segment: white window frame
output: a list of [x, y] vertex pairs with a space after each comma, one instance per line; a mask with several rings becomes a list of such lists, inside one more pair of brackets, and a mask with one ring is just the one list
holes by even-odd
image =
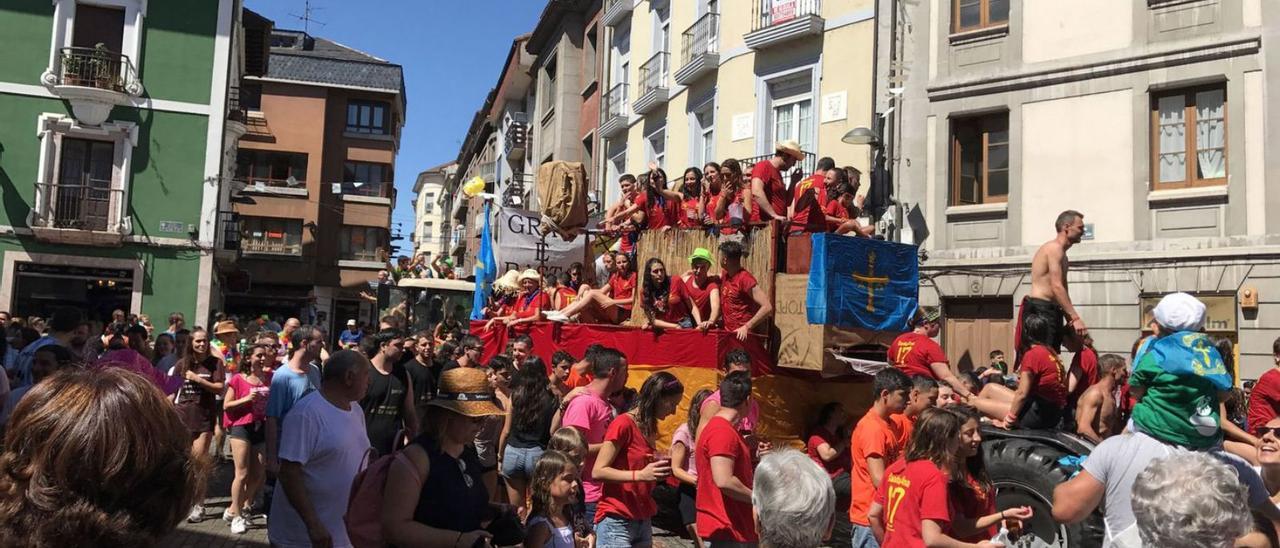
[[[630, 66], [631, 52], [631, 24], [627, 22], [623, 25], [613, 27], [610, 45], [610, 64], [609, 85], [605, 92], [620, 84], [625, 84], [631, 81], [628, 74]], [[625, 52], [621, 47], [625, 45]]]
[[[714, 160], [715, 154], [715, 141], [716, 107], [714, 89], [711, 94], [704, 99], [690, 99], [689, 120], [690, 149], [688, 157], [695, 161], [689, 163], [699, 168]], [[711, 149], [709, 157], [703, 144], [704, 140], [709, 137], [711, 141]], [[707, 115], [710, 122], [705, 126], [700, 122], [699, 115]]]
[[[649, 162], [653, 162], [657, 164], [659, 168], [665, 169], [664, 162], [667, 155], [667, 127], [665, 125], [645, 136], [645, 147], [646, 167]], [[661, 150], [654, 146], [655, 140], [661, 139]]]
[[618, 180], [626, 172], [626, 155], [627, 151], [625, 141], [616, 141], [610, 140], [606, 149], [605, 169], [606, 179], [604, 187], [605, 191], [604, 195], [600, 200], [602, 208], [606, 208], [622, 194]]
[[[29, 227], [34, 223], [37, 209], [52, 203], [45, 195], [45, 190], [59, 181], [62, 138], [67, 137], [112, 142], [114, 147], [112, 190], [120, 190], [118, 203], [111, 208], [107, 230], [128, 236], [132, 233], [132, 217], [125, 215], [130, 199], [132, 153], [139, 137], [136, 124], [125, 121], [105, 122], [98, 126], [85, 126], [70, 116], [54, 113], [43, 113], [38, 117], [37, 136], [40, 140], [37, 173], [37, 183], [34, 204], [26, 221]], [[43, 211], [47, 217], [53, 211]]]
[[667, 53], [666, 61], [661, 64], [660, 71], [660, 87], [664, 86], [667, 81], [670, 67], [671, 20], [671, 7], [669, 2], [653, 1], [651, 5], [651, 22], [653, 33], [651, 44], [651, 57], [660, 53]]
[[[821, 59], [816, 63], [808, 64], [764, 75], [757, 78], [757, 103], [756, 120], [759, 121], [756, 142], [756, 154], [763, 155], [772, 153], [775, 124], [773, 110], [775, 106], [783, 106], [807, 99], [811, 102], [811, 112], [814, 119], [810, 126], [807, 146], [817, 151], [820, 145], [818, 138], [818, 94], [821, 78]], [[787, 96], [778, 101], [772, 96], [771, 85], [806, 72], [810, 74], [809, 94]], [[797, 139], [803, 146], [806, 139]]]
[[[40, 81], [46, 86], [51, 87], [57, 84], [58, 75], [57, 65], [61, 48], [72, 46], [76, 8], [78, 3], [113, 8], [123, 8], [125, 12], [121, 54], [127, 55], [135, 70], [141, 73], [141, 53], [142, 29], [147, 10], [147, 0], [78, 0], [52, 0], [54, 7], [53, 25], [50, 50], [47, 69], [40, 75]], [[135, 80], [136, 90], [130, 88], [129, 92], [134, 95], [142, 95], [141, 82]]]

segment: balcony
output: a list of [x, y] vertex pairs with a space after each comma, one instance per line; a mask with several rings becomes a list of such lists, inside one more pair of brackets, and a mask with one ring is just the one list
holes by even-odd
[[242, 252], [246, 254], [263, 255], [294, 256], [301, 256], [302, 246], [300, 242], [289, 242], [285, 239], [281, 238], [268, 238], [255, 235], [250, 235], [241, 240], [240, 245]]
[[629, 124], [629, 109], [627, 103], [627, 96], [628, 84], [624, 82], [612, 87], [604, 97], [603, 117], [598, 131], [602, 137], [612, 137], [626, 130]]
[[536, 187], [536, 181], [534, 173], [528, 172], [517, 173], [507, 179], [504, 187], [502, 191], [502, 203], [504, 207], [528, 208], [529, 204], [527, 202], [528, 192]]
[[702, 76], [718, 69], [720, 59], [718, 51], [718, 35], [719, 13], [707, 13], [701, 17], [682, 34], [681, 69], [675, 72], [674, 77], [676, 82], [682, 85], [689, 85]]
[[394, 190], [392, 182], [343, 182], [338, 185], [342, 201], [384, 204], [389, 206], [394, 196]]
[[237, 177], [235, 182], [243, 185], [246, 192], [277, 195], [306, 197], [308, 193], [306, 182], [291, 176], [285, 179], [262, 177]]
[[74, 116], [82, 124], [97, 126], [105, 122], [114, 106], [130, 104], [131, 98], [142, 96], [143, 90], [142, 85], [128, 56], [99, 48], [67, 47], [59, 49], [53, 72], [42, 75], [42, 80], [57, 96], [70, 102]]
[[523, 112], [512, 112], [507, 115], [504, 140], [505, 146], [504, 151], [508, 161], [515, 163], [523, 161], [526, 152], [528, 140], [528, 125], [527, 114]]
[[637, 92], [637, 97], [633, 105], [633, 109], [636, 114], [643, 115], [653, 110], [658, 106], [667, 102], [669, 98], [669, 92], [667, 80], [669, 67], [669, 54], [665, 52], [659, 52], [654, 55], [640, 67], [639, 72], [640, 80]]
[[[815, 153], [809, 152], [803, 152], [804, 156], [804, 160], [799, 162], [790, 170], [782, 173], [784, 183], [790, 186], [793, 177], [799, 176], [801, 178], [811, 175], [816, 170], [817, 157]], [[753, 166], [761, 161], [772, 158], [775, 154], [768, 154], [741, 160], [741, 164], [744, 171], [749, 173]]]
[[241, 224], [238, 213], [231, 211], [222, 211], [218, 213], [217, 230], [217, 239], [214, 250], [214, 258], [219, 267], [232, 267], [240, 257]]
[[825, 22], [821, 15], [821, 0], [752, 0], [752, 30], [744, 36], [744, 42], [749, 48], [758, 50], [784, 43], [801, 37], [819, 35], [823, 33]]
[[103, 185], [78, 185], [43, 183], [35, 183], [35, 200], [29, 221], [30, 226], [37, 240], [50, 243], [104, 246], [119, 246], [130, 230], [129, 219], [123, 216], [125, 198], [123, 189], [113, 188]]
[[605, 26], [616, 26], [628, 19], [633, 10], [635, 4], [634, 0], [606, 0], [605, 4], [604, 13], [601, 19]]

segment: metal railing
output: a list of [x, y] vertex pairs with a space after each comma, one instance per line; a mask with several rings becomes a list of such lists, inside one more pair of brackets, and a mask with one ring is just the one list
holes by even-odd
[[681, 60], [682, 66], [687, 65], [697, 56], [712, 53], [718, 53], [718, 35], [719, 13], [707, 13], [701, 17], [682, 34], [682, 51]]
[[636, 97], [640, 97], [652, 90], [667, 87], [666, 79], [667, 80], [669, 64], [669, 54], [666, 52], [660, 52], [655, 54], [640, 67], [639, 72], [640, 82]]
[[341, 185], [341, 193], [344, 195], [351, 195], [368, 197], [391, 198], [391, 182], [378, 182], [374, 183], [366, 182], [343, 182]]
[[752, 32], [774, 25], [788, 22], [803, 16], [814, 15], [821, 16], [821, 0], [752, 0]]
[[[809, 152], [803, 152], [804, 160], [800, 161], [790, 170], [782, 173], [784, 178], [793, 175], [798, 171], [801, 177], [807, 176], [813, 173], [816, 169], [817, 157], [815, 153]], [[749, 174], [753, 166], [759, 162], [765, 160], [772, 158], [775, 154], [768, 154], [740, 160], [744, 174]], [[784, 180], [784, 183], [789, 183], [789, 181]]]
[[382, 262], [386, 260], [387, 253], [383, 250], [379, 249], [367, 250], [348, 251], [340, 255], [340, 260], [375, 262]]
[[241, 249], [244, 253], [257, 254], [301, 256], [302, 248], [301, 243], [287, 243], [284, 239], [255, 238], [250, 235], [241, 239], [240, 244]]
[[243, 122], [247, 120], [247, 109], [244, 108], [240, 101], [241, 88], [238, 86], [233, 86], [228, 89], [228, 110], [227, 115], [229, 120]]
[[59, 49], [58, 68], [58, 84], [102, 89], [124, 93], [129, 93], [137, 78], [136, 73], [128, 56], [101, 48], [66, 47]]
[[604, 106], [605, 120], [612, 119], [618, 117], [627, 117], [629, 112], [627, 104], [627, 91], [628, 85], [625, 81], [612, 87], [604, 97], [605, 107]]
[[523, 112], [512, 112], [505, 130], [505, 153], [511, 156], [513, 149], [526, 150], [526, 146], [528, 139], [528, 129], [527, 114]]
[[223, 250], [234, 251], [240, 249], [241, 233], [241, 228], [239, 214], [233, 211], [220, 211], [218, 220], [221, 237], [219, 248]]
[[235, 180], [245, 185], [247, 189], [252, 190], [260, 183], [265, 187], [306, 189], [306, 182], [301, 179], [294, 178], [291, 183], [289, 179], [283, 179], [263, 177], [236, 177]]
[[48, 183], [36, 183], [36, 193], [37, 197], [35, 223], [38, 227], [95, 231], [111, 231], [119, 228], [111, 225], [112, 219], [119, 216], [112, 213], [122, 210], [123, 189], [97, 185], [72, 185]]

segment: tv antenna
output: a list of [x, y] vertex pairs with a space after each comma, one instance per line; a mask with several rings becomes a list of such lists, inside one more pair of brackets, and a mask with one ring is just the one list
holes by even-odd
[[304, 32], [309, 33], [309, 27], [312, 22], [322, 27], [327, 24], [323, 22], [313, 18], [314, 11], [315, 12], [325, 8], [319, 7], [312, 7], [310, 0], [304, 0], [304, 12], [302, 15], [290, 14], [289, 15], [303, 22], [304, 26]]

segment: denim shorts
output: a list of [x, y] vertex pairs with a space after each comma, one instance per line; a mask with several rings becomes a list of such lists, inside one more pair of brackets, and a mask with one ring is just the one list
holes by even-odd
[[864, 526], [852, 524], [852, 548], [879, 548], [879, 544], [874, 535], [872, 529], [868, 526]]
[[535, 465], [546, 449], [537, 447], [527, 448], [519, 448], [508, 445], [505, 449], [501, 466], [501, 474], [503, 478], [532, 479]]
[[615, 548], [652, 547], [652, 533], [650, 520], [627, 520], [612, 516], [607, 516], [596, 524], [595, 528], [597, 548]]

